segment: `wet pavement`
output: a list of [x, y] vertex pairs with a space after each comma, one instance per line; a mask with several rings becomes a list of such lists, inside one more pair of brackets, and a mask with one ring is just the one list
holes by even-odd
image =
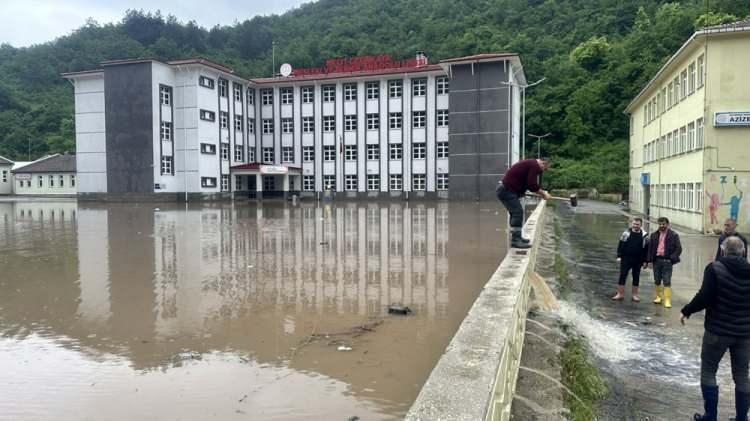
[[[572, 282], [570, 289], [563, 293], [561, 319], [588, 339], [598, 364], [612, 387], [611, 397], [602, 404], [602, 420], [689, 420], [695, 412], [702, 412], [702, 400], [699, 387], [700, 350], [703, 331], [703, 313], [693, 315], [685, 327], [679, 324], [680, 309], [691, 299], [700, 287], [704, 266], [712, 260], [716, 249], [717, 237], [681, 232], [683, 249], [682, 262], [676, 266], [673, 276], [673, 308], [669, 309], [651, 303], [654, 289], [652, 273], [649, 269], [641, 274], [641, 303], [630, 302], [630, 277], [627, 286], [626, 301], [614, 302], [609, 299], [615, 292], [619, 269], [616, 260], [616, 246], [620, 235], [628, 225], [628, 219], [613, 205], [583, 201], [574, 209], [561, 205], [554, 213], [562, 232], [560, 247]], [[734, 415], [734, 391], [727, 354], [721, 365], [718, 378], [721, 389], [720, 406], [720, 420]], [[655, 223], [648, 230], [656, 230]]]
[[[310, 419], [345, 420], [355, 415], [364, 420], [393, 419], [404, 416], [462, 319], [505, 253], [505, 214], [497, 203], [336, 203], [332, 206], [246, 203], [193, 205], [161, 204], [78, 204], [74, 201], [4, 201], [0, 201], [0, 367], [0, 417], [11, 419]], [[410, 317], [387, 315], [388, 304], [402, 303], [415, 311]], [[352, 351], [337, 351], [343, 345]]]

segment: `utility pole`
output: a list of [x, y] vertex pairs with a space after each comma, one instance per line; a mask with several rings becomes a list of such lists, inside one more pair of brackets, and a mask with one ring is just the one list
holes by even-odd
[[276, 76], [275, 57], [275, 45], [276, 45], [275, 41], [272, 41], [272, 77], [274, 77]]
[[538, 151], [537, 158], [541, 158], [541, 139], [542, 139], [551, 135], [550, 131], [547, 134], [541, 135], [528, 134], [528, 136], [533, 137], [537, 139], [537, 147]]

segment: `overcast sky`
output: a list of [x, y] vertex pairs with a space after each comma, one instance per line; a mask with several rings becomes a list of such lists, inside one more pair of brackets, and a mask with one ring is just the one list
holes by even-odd
[[177, 0], [0, 0], [0, 43], [8, 43], [15, 47], [21, 47], [46, 42], [67, 34], [85, 24], [87, 18], [91, 17], [101, 24], [121, 21], [127, 9], [142, 9], [146, 11], [161, 10], [163, 16], [172, 14], [184, 23], [194, 19], [201, 26], [209, 28], [217, 24], [224, 25], [231, 25], [236, 21], [243, 21], [257, 15], [280, 14], [292, 8], [312, 0]]

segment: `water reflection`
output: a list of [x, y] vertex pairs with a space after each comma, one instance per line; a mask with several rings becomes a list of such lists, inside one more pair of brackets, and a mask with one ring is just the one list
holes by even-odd
[[[332, 206], [272, 204], [155, 205], [16, 202], [0, 202], [0, 266], [2, 273], [0, 284], [0, 352], [11, 353], [43, 339], [51, 342], [38, 348], [62, 346], [90, 361], [108, 362], [106, 367], [128, 365], [138, 372], [159, 372], [168, 380], [186, 360], [201, 366], [205, 355], [229, 364], [253, 364], [259, 371], [267, 364], [301, 373], [320, 374], [347, 385], [348, 390], [328, 397], [325, 411], [354, 407], [372, 416], [401, 416], [409, 406], [476, 296], [504, 254], [504, 215], [495, 205], [445, 203], [405, 204], [338, 203]], [[355, 353], [340, 354], [323, 342], [301, 347], [310, 333], [342, 332], [375, 317], [387, 320], [378, 330], [355, 340]], [[403, 303], [415, 310], [415, 317], [387, 318], [386, 308], [389, 303]], [[309, 412], [280, 397], [278, 410], [290, 418], [309, 416]], [[378, 403], [369, 410], [351, 403], [363, 401]], [[162, 393], [166, 403], [178, 399], [168, 392]], [[216, 393], [229, 387], [217, 380]], [[14, 405], [0, 398], [0, 408]]]

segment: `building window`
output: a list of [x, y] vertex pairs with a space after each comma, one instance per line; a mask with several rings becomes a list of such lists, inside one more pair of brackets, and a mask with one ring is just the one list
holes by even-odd
[[248, 162], [255, 162], [256, 160], [255, 151], [255, 147], [249, 147], [248, 150]]
[[681, 73], [681, 99], [685, 99], [687, 97], [688, 89], [688, 74], [687, 70], [683, 70]]
[[703, 118], [701, 118], [696, 121], [696, 148], [700, 149], [703, 148], [704, 140], [704, 127]]
[[235, 145], [235, 157], [234, 157], [236, 162], [242, 162], [244, 161], [243, 150], [243, 146], [241, 145]]
[[414, 111], [413, 114], [413, 128], [424, 128], [426, 124], [426, 112], [424, 111]]
[[59, 175], [58, 179], [59, 183], [60, 188], [61, 187], [64, 187], [64, 177], [63, 175]]
[[334, 190], [336, 189], [336, 186], [335, 175], [324, 175], [323, 178], [323, 185], [325, 189]]
[[284, 146], [283, 148], [282, 146], [282, 162], [287, 163], [295, 162], [294, 161], [294, 154], [293, 147], [288, 146]]
[[229, 191], [229, 186], [230, 176], [226, 174], [222, 174], [221, 177], [221, 190], [224, 191]]
[[55, 186], [54, 177], [53, 175], [49, 175], [49, 187], [51, 187], [51, 188]]
[[211, 111], [204, 110], [200, 110], [200, 119], [202, 120], [214, 122], [215, 120], [215, 113]]
[[448, 190], [449, 186], [449, 174], [444, 173], [440, 173], [438, 174], [437, 175], [437, 190]]
[[302, 119], [303, 129], [303, 133], [310, 133], [314, 132], [314, 117], [303, 117]]
[[291, 88], [282, 88], [281, 91], [281, 104], [284, 105], [289, 105], [293, 104], [293, 89]]
[[8, 172], [7, 170], [3, 170], [2, 173], [2, 182], [7, 183], [8, 181]]
[[274, 191], [276, 190], [275, 183], [275, 177], [271, 176], [263, 176], [263, 189], [266, 191]]
[[356, 84], [348, 84], [344, 85], [344, 100], [347, 101], [355, 101], [357, 98], [357, 88]]
[[449, 156], [449, 146], [448, 142], [437, 142], [437, 158], [448, 158]]
[[242, 102], [242, 86], [237, 84], [233, 83], [233, 87], [234, 99], [235, 102]]
[[199, 85], [210, 89], [214, 89], [214, 80], [205, 76], [200, 76], [199, 79]]
[[401, 191], [403, 188], [403, 176], [400, 174], [391, 174], [389, 177], [390, 183], [390, 187], [389, 185], [390, 190], [395, 191]]
[[379, 160], [380, 158], [380, 149], [379, 145], [375, 144], [368, 144], [367, 147], [367, 159], [370, 160]]
[[323, 146], [323, 155], [324, 161], [334, 161], [335, 159], [335, 146], [333, 145], [327, 145]]
[[272, 119], [263, 119], [263, 134], [273, 134], [274, 130], [274, 126], [273, 121]]
[[676, 129], [672, 132], [673, 146], [673, 154], [676, 155], [681, 153], [682, 152], [680, 149], [679, 131], [680, 130]]
[[356, 161], [357, 159], [357, 146], [355, 145], [346, 145], [345, 148], [345, 160], [348, 161]]
[[687, 146], [688, 145], [687, 140], [687, 130], [685, 126], [684, 126], [680, 128], [680, 152], [683, 153], [688, 151]]
[[248, 133], [252, 134], [253, 132], [254, 134], [254, 122], [255, 122], [254, 118], [248, 118], [247, 121]]
[[421, 142], [417, 143], [416, 142], [412, 144], [412, 153], [413, 159], [425, 159], [426, 155], [426, 143]]
[[695, 92], [696, 88], [696, 65], [694, 62], [689, 65], [688, 69], [689, 77], [689, 93], [691, 94]]
[[674, 93], [673, 92], [674, 101], [675, 106], [680, 100], [680, 95], [679, 97], [680, 91], [680, 84], [679, 77], [675, 77], [672, 82]]
[[345, 189], [348, 191], [356, 191], [357, 189], [357, 175], [346, 175], [345, 180]]
[[306, 162], [312, 162], [314, 159], [314, 146], [303, 146], [302, 150], [303, 152], [303, 161]]
[[161, 140], [164, 141], [168, 141], [166, 142], [172, 141], [172, 126], [171, 122], [161, 122], [160, 128]]
[[222, 160], [229, 160], [229, 144], [227, 143], [223, 143], [223, 141], [220, 145], [220, 155]]
[[220, 128], [223, 129], [228, 129], [228, 113], [226, 112], [221, 111], [219, 112], [220, 118]]
[[302, 102], [305, 103], [313, 103], [314, 99], [314, 88], [312, 87], [302, 87]]
[[173, 171], [173, 157], [169, 156], [163, 156], [161, 159], [161, 173], [164, 175], [169, 175], [173, 174], [172, 169]]
[[704, 56], [700, 55], [697, 60], [697, 84], [698, 88], [702, 87], [704, 84]]
[[324, 116], [323, 119], [323, 131], [326, 132], [331, 132], [335, 131], [335, 116]]
[[392, 98], [401, 98], [402, 96], [403, 84], [401, 80], [393, 80], [389, 81], [389, 97]]
[[70, 178], [70, 183], [71, 187], [75, 187], [76, 185], [76, 177], [75, 175], [71, 175]]
[[366, 115], [367, 121], [367, 129], [370, 130], [378, 130], [379, 128], [379, 114], [375, 113], [371, 113]]
[[426, 189], [426, 175], [424, 174], [414, 174], [413, 177], [413, 190], [418, 191], [422, 191]]
[[667, 104], [668, 108], [672, 107], [674, 102], [673, 99], [673, 85], [671, 81], [668, 85], [667, 90]]
[[357, 116], [355, 115], [345, 115], [344, 118], [344, 130], [347, 131], [356, 131], [357, 129]]
[[314, 176], [310, 175], [304, 175], [303, 178], [303, 190], [306, 191], [313, 191], [314, 189]]
[[291, 118], [283, 118], [281, 119], [282, 129], [282, 133], [293, 133], [293, 119]]
[[376, 174], [374, 175], [367, 175], [367, 189], [370, 191], [379, 191], [380, 189], [380, 176]]
[[214, 177], [201, 177], [201, 186], [204, 187], [208, 188], [212, 188], [216, 187], [216, 178]]
[[412, 82], [412, 90], [413, 96], [417, 97], [420, 96], [425, 96], [426, 94], [426, 90], [427, 80], [425, 79], [413, 79]]
[[264, 89], [261, 91], [262, 101], [262, 105], [266, 106], [273, 105], [273, 90], [271, 89]]
[[688, 130], [688, 150], [690, 151], [694, 149], [695, 149], [695, 124], [696, 123], [693, 122], [689, 123], [687, 127], [688, 127], [687, 132]]
[[236, 177], [235, 175], [235, 189], [236, 191], [240, 191], [243, 190], [242, 180], [242, 176], [237, 175]]
[[228, 81], [224, 79], [219, 79], [219, 93], [220, 97], [227, 97], [228, 91], [227, 93], [228, 87]]
[[335, 100], [335, 86], [329, 86], [323, 86], [322, 88], [323, 102], [334, 102]]
[[402, 144], [390, 144], [389, 147], [389, 159], [392, 160], [398, 160], [402, 159], [403, 149]]
[[448, 110], [437, 110], [437, 126], [440, 127], [445, 127], [449, 125], [449, 114]]
[[200, 149], [202, 154], [215, 154], [216, 152], [216, 146], [212, 144], [202, 143]]
[[442, 95], [449, 94], [449, 79], [446, 77], [439, 77], [436, 80], [437, 95]]
[[254, 96], [255, 90], [253, 89], [249, 89], [249, 87], [246, 91], [247, 100], [247, 104], [249, 105], [253, 105], [254, 103]]
[[389, 113], [389, 128], [392, 129], [401, 129], [402, 127], [402, 113], [400, 112], [391, 112], [393, 113]]
[[171, 101], [171, 88], [166, 86], [160, 86], [160, 104], [163, 105], [170, 105]]
[[274, 161], [274, 151], [273, 147], [263, 147], [263, 162], [266, 163], [273, 163]]
[[366, 85], [367, 99], [370, 100], [377, 100], [379, 97], [379, 82], [367, 82]]
[[242, 132], [243, 129], [242, 124], [243, 120], [243, 116], [241, 115], [235, 115], [234, 118], [234, 127], [235, 131], [240, 132]]
[[703, 207], [703, 198], [702, 183], [696, 183], [695, 186], [695, 206], [694, 210], [698, 212], [698, 213], [702, 213]]

